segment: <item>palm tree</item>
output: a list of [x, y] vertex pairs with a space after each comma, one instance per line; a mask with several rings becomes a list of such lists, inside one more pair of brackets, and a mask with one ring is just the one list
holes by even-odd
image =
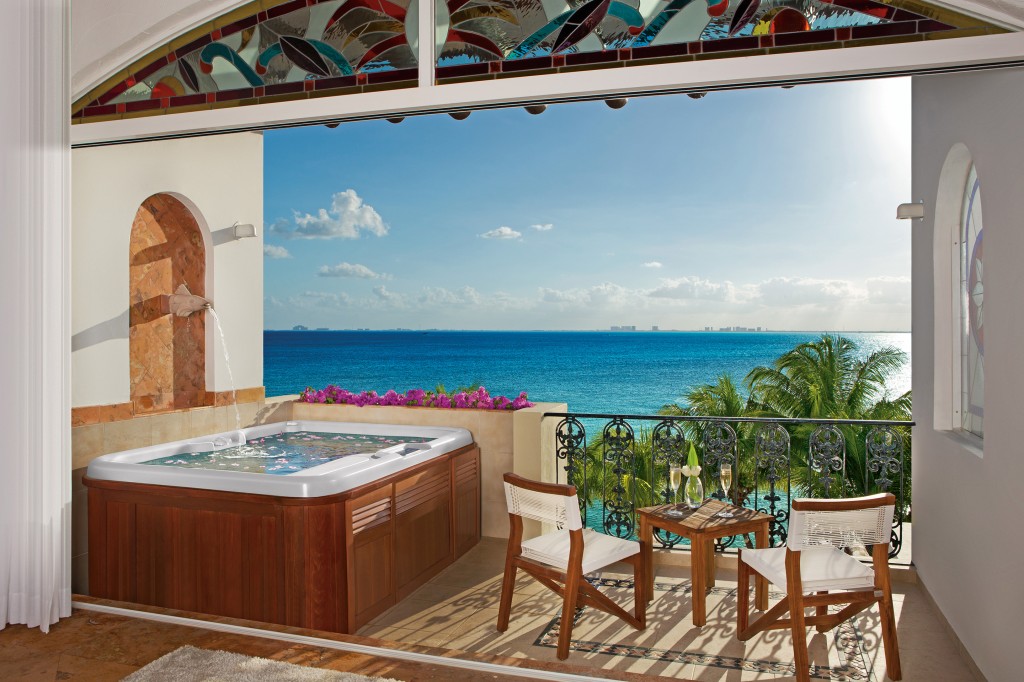
[[[771, 367], [759, 366], [748, 372], [746, 382], [758, 412], [767, 416], [815, 419], [910, 419], [911, 392], [889, 399], [885, 383], [906, 363], [906, 353], [888, 346], [861, 358], [856, 343], [844, 337], [826, 334], [819, 339], [800, 345], [780, 356]], [[844, 425], [841, 429], [846, 445], [846, 475], [842, 484], [844, 495], [868, 494], [870, 487], [865, 474], [866, 459], [864, 437], [860, 427]], [[801, 425], [792, 431], [793, 482], [812, 494], [819, 495], [826, 492], [807, 462], [808, 447], [815, 425]], [[909, 434], [906, 435], [905, 448], [909, 448]], [[909, 465], [903, 475], [909, 479]]]

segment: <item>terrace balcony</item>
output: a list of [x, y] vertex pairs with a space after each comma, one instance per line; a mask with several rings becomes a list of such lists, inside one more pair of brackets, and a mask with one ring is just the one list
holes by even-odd
[[[910, 558], [909, 439], [912, 422], [602, 415], [546, 412], [544, 422], [555, 422], [543, 469], [548, 480], [577, 482], [586, 526], [621, 537], [635, 537], [637, 508], [672, 500], [667, 474], [669, 462], [685, 461], [690, 436], [695, 436], [710, 496], [724, 497], [707, 474], [723, 461], [732, 463], [743, 491], [732, 496], [732, 501], [772, 514], [770, 541], [775, 547], [785, 543], [790, 500], [813, 486], [816, 496], [840, 497], [879, 491], [892, 491], [898, 499], [890, 549], [896, 612], [905, 679], [952, 680], [973, 679], [928, 595], [919, 585]], [[691, 625], [689, 541], [661, 534], [655, 538], [655, 593], [647, 612], [647, 628], [641, 632], [595, 609], [578, 609], [568, 664], [597, 668], [607, 673], [635, 673], [679, 679], [712, 680], [788, 679], [794, 676], [789, 632], [772, 632], [743, 643], [736, 638], [736, 549], [751, 540], [743, 537], [724, 538], [716, 546], [717, 579], [709, 591], [706, 626]], [[500, 634], [495, 628], [505, 557], [505, 540], [485, 537], [475, 549], [400, 603], [359, 630], [360, 635], [408, 644], [554, 663], [561, 599], [528, 576], [518, 575], [509, 631]], [[877, 609], [866, 611], [828, 634], [815, 634], [810, 641], [814, 679], [886, 680]], [[632, 602], [632, 568], [623, 564], [587, 577], [628, 610]], [[785, 595], [771, 590], [772, 602]]]

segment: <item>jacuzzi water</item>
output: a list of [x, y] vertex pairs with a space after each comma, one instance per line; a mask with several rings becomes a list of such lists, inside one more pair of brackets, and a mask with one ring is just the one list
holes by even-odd
[[269, 435], [250, 442], [221, 449], [186, 453], [140, 462], [148, 466], [154, 465], [270, 474], [275, 475], [287, 475], [314, 467], [343, 457], [374, 452], [397, 445], [410, 443], [419, 444], [427, 442], [425, 438], [344, 433], [340, 434], [301, 431]]
[[413, 466], [473, 443], [471, 432], [461, 428], [308, 421], [289, 421], [276, 423], [105, 455], [90, 462], [87, 475], [90, 479], [291, 497], [319, 497], [347, 491], [379, 480]]

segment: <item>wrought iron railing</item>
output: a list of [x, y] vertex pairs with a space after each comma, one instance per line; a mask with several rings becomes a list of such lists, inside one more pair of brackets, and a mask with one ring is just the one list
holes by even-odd
[[[674, 501], [669, 481], [670, 464], [685, 463], [691, 442], [695, 446], [702, 467], [701, 478], [708, 496], [724, 499], [725, 495], [718, 484], [718, 472], [722, 463], [730, 463], [734, 472], [730, 501], [771, 514], [770, 539], [773, 546], [785, 544], [792, 496], [848, 497], [877, 492], [893, 492], [897, 500], [890, 545], [890, 557], [896, 557], [902, 549], [904, 522], [910, 520], [910, 430], [914, 422], [901, 421], [693, 416], [614, 415], [573, 413], [546, 413], [544, 418], [559, 418], [556, 434], [557, 481], [576, 485], [586, 526], [617, 537], [632, 537], [637, 527], [636, 512], [640, 507]], [[750, 542], [750, 538], [736, 536], [716, 541], [718, 552]], [[682, 543], [680, 537], [660, 532], [655, 541], [664, 548], [676, 548]], [[588, 427], [598, 435], [588, 440]]]

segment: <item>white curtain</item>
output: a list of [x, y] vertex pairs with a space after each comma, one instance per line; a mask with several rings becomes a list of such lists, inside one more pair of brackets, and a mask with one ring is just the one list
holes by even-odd
[[5, 29], [0, 51], [7, 86], [0, 102], [0, 381], [0, 629], [16, 622], [47, 631], [59, 618], [70, 615], [70, 355], [69, 110], [67, 53], [68, 7], [66, 0], [0, 0]]

